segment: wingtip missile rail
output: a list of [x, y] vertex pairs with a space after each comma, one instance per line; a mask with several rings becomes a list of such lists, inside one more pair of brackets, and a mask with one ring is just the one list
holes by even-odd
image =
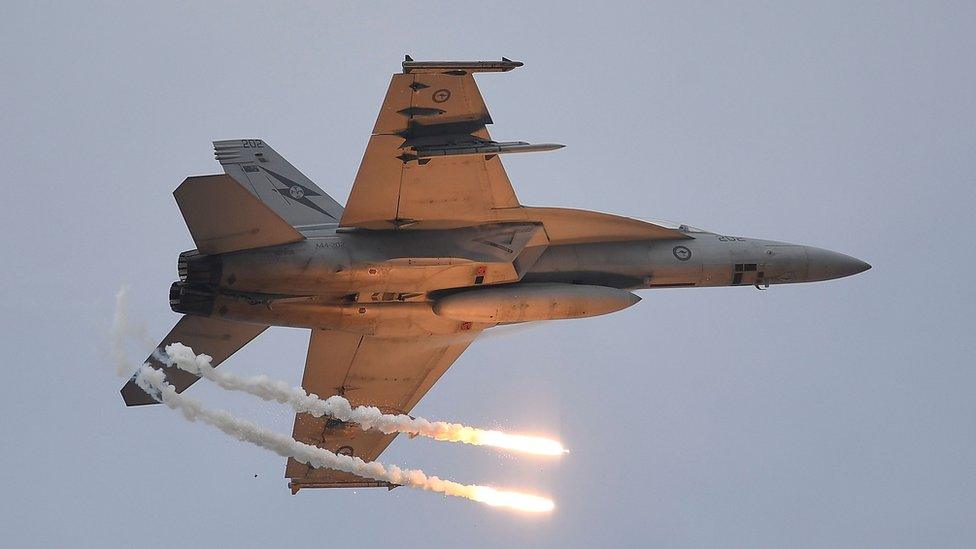
[[551, 151], [565, 147], [565, 145], [556, 143], [544, 143], [534, 144], [521, 141], [515, 142], [487, 142], [473, 143], [418, 146], [414, 147], [414, 153], [401, 155], [400, 159], [405, 161], [416, 160], [428, 160], [432, 158], [452, 156], [453, 157], [507, 154]]
[[508, 72], [525, 64], [502, 57], [500, 61], [415, 61], [407, 54], [402, 64], [403, 72], [407, 74], [414, 72], [433, 73], [470, 72]]

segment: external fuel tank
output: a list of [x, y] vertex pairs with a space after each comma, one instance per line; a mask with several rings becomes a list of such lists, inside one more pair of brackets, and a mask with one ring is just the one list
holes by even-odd
[[434, 302], [433, 310], [438, 316], [465, 322], [480, 322], [501, 323], [580, 318], [601, 315], [617, 311], [635, 304], [640, 301], [639, 297], [629, 291], [600, 286], [554, 283], [524, 283], [462, 291], [439, 298]]

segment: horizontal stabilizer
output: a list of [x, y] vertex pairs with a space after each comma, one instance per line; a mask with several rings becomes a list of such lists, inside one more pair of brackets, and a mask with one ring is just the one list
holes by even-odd
[[[182, 318], [162, 341], [157, 348], [163, 348], [167, 345], [178, 342], [190, 347], [198, 354], [206, 354], [212, 357], [211, 366], [217, 366], [265, 330], [268, 326], [251, 324], [187, 315]], [[200, 378], [176, 367], [166, 367], [152, 355], [145, 361], [155, 368], [166, 371], [167, 382], [174, 386], [180, 393]], [[121, 393], [127, 406], [155, 404], [158, 402], [136, 384], [134, 380], [130, 380], [122, 389]]]
[[241, 250], [296, 242], [304, 239], [303, 235], [229, 175], [216, 175], [189, 177], [174, 191], [174, 195], [198, 250], [204, 254], [218, 254]]

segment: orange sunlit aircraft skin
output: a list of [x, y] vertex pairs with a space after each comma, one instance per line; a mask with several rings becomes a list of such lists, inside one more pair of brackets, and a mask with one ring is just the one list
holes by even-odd
[[[768, 285], [837, 279], [864, 271], [871, 266], [847, 255], [811, 247], [714, 233], [679, 224], [643, 221], [591, 211], [521, 205], [501, 163], [501, 155], [559, 149], [561, 144], [492, 141], [486, 126], [492, 121], [472, 74], [479, 72], [506, 72], [523, 65], [512, 60], [468, 62], [418, 62], [406, 57], [400, 73], [393, 75], [345, 208], [259, 139], [215, 141], [215, 155], [226, 173], [186, 178], [174, 194], [197, 248], [179, 255], [179, 279], [170, 290], [171, 309], [184, 315], [160, 345], [179, 342], [212, 356], [215, 367], [272, 325], [312, 329], [302, 387], [318, 395], [343, 395], [354, 405], [374, 405], [386, 413], [407, 414], [481, 332], [501, 324], [595, 316], [631, 307], [641, 299], [633, 291], [653, 288]], [[298, 413], [293, 431], [296, 440], [369, 461], [376, 459], [396, 435], [363, 430], [336, 420]], [[290, 459], [286, 471], [293, 492], [302, 488], [386, 486], [390, 484], [328, 469], [317, 469]], [[169, 381], [181, 392], [199, 378], [149, 357], [150, 365], [165, 369]], [[155, 400], [130, 380], [121, 391], [127, 405], [154, 404]]]

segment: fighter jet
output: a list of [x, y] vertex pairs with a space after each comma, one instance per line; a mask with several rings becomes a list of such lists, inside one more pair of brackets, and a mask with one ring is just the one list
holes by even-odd
[[[224, 174], [188, 177], [173, 193], [197, 249], [179, 254], [178, 278], [169, 291], [171, 309], [184, 315], [160, 345], [180, 342], [212, 357], [217, 366], [272, 325], [311, 329], [302, 385], [309, 392], [322, 396], [343, 395], [354, 405], [374, 405], [386, 413], [407, 414], [479, 334], [495, 326], [533, 321], [583, 318], [615, 312], [638, 303], [637, 290], [721, 286], [767, 286], [842, 278], [871, 268], [853, 257], [814, 247], [715, 233], [682, 224], [643, 221], [594, 211], [521, 205], [499, 158], [505, 154], [553, 150], [563, 145], [492, 141], [486, 126], [493, 123], [473, 76], [477, 72], [507, 72], [523, 65], [517, 61], [417, 62], [408, 56], [390, 82], [345, 208], [260, 139], [223, 140], [212, 144]], [[376, 459], [395, 437], [334, 420], [297, 414], [292, 434], [297, 440], [368, 461]], [[285, 471], [293, 494], [302, 488], [390, 486], [385, 483], [289, 460]], [[147, 362], [166, 371], [169, 382], [182, 392], [199, 378], [150, 357]], [[154, 404], [155, 400], [130, 380], [120, 391], [127, 406]]]

